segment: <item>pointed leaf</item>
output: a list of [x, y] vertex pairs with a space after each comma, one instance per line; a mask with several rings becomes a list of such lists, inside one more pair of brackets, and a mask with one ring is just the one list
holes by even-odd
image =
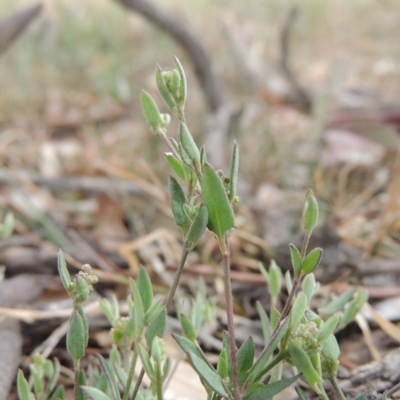
[[67, 291], [68, 292], [71, 281], [70, 275], [68, 271], [65, 259], [63, 252], [60, 249], [58, 252], [58, 270], [62, 283], [64, 287]]
[[187, 93], [187, 83], [185, 73], [182, 65], [179, 59], [175, 56], [174, 57], [174, 62], [178, 72], [180, 76], [179, 100], [179, 105], [183, 111], [183, 109], [186, 101]]
[[242, 344], [237, 353], [237, 364], [239, 379], [239, 383], [242, 384], [246, 379], [248, 375], [248, 371], [249, 371], [253, 364], [255, 351], [255, 347], [254, 342], [250, 335], [247, 340]]
[[325, 315], [330, 315], [342, 310], [344, 307], [349, 301], [353, 296], [355, 292], [355, 288], [352, 288], [342, 294], [337, 298], [329, 302], [326, 306], [321, 309], [320, 310], [321, 313]]
[[322, 381], [322, 378], [314, 368], [309, 356], [303, 348], [293, 340], [288, 343], [288, 348], [292, 363], [302, 374], [304, 379], [308, 382], [313, 389], [317, 387], [315, 386]]
[[141, 335], [142, 331], [144, 327], [144, 310], [143, 303], [136, 284], [134, 280], [131, 278], [129, 278], [129, 285], [131, 289], [133, 295], [134, 303], [134, 317], [136, 332], [136, 338], [139, 339]]
[[147, 123], [150, 127], [152, 131], [157, 132], [158, 129], [163, 126], [164, 122], [161, 116], [161, 114], [157, 106], [152, 98], [146, 91], [142, 90], [141, 97], [141, 101], [142, 111], [144, 116]]
[[181, 179], [185, 181], [185, 175], [183, 167], [181, 162], [171, 153], [164, 153], [165, 156], [168, 163], [172, 169], [178, 176]]
[[120, 398], [118, 387], [115, 377], [115, 376], [108, 361], [107, 361], [99, 354], [98, 353], [98, 357], [103, 371], [106, 377], [111, 394], [112, 400], [119, 400]]
[[272, 399], [272, 397], [281, 392], [288, 387], [298, 380], [301, 374], [294, 376], [294, 377], [283, 379], [273, 383], [265, 385], [265, 386], [254, 391], [248, 395], [243, 398], [243, 400], [261, 400]]
[[81, 315], [77, 311], [73, 311], [70, 318], [66, 341], [67, 350], [69, 354], [75, 363], [85, 356], [86, 339], [85, 328]]
[[86, 348], [88, 344], [88, 338], [89, 334], [88, 329], [88, 323], [87, 318], [83, 310], [82, 306], [78, 306], [77, 310], [79, 314], [81, 317], [83, 326], [84, 336], [84, 342]]
[[234, 141], [233, 147], [230, 164], [229, 191], [229, 199], [231, 202], [235, 199], [236, 193], [238, 175], [239, 163], [239, 149], [236, 141]]
[[167, 316], [165, 308], [163, 308], [160, 312], [156, 319], [151, 322], [147, 329], [145, 334], [146, 342], [148, 347], [151, 348], [152, 341], [153, 341], [156, 336], [161, 337], [163, 337], [166, 329]]
[[198, 167], [201, 165], [200, 160], [200, 152], [190, 132], [185, 124], [181, 121], [179, 128], [179, 138], [183, 148], [186, 154], [194, 165]]
[[281, 291], [282, 281], [282, 272], [281, 270], [274, 260], [271, 260], [269, 271], [269, 282], [268, 289], [272, 297], [278, 297]]
[[29, 388], [29, 385], [23, 374], [22, 370], [19, 370], [18, 375], [17, 381], [18, 395], [20, 400], [31, 400], [31, 396]]
[[302, 275], [305, 275], [313, 272], [320, 262], [323, 254], [323, 250], [320, 248], [316, 248], [311, 251], [303, 261], [303, 265], [301, 271]]
[[92, 400], [112, 400], [107, 395], [98, 389], [91, 387], [86, 386], [82, 386], [82, 391]]
[[[54, 392], [51, 397], [50, 400], [64, 400], [65, 398], [65, 391], [63, 386], [59, 386]], [[19, 400], [24, 400], [22, 399], [21, 399]]]
[[304, 201], [302, 221], [303, 229], [307, 232], [311, 233], [318, 223], [319, 211], [318, 205], [313, 192], [310, 188], [306, 194], [305, 201]]
[[139, 272], [137, 280], [137, 287], [141, 298], [143, 303], [144, 311], [147, 312], [151, 306], [153, 301], [153, 290], [149, 275], [147, 273], [146, 269], [142, 266], [140, 266]]
[[208, 222], [208, 212], [207, 207], [203, 204], [201, 204], [198, 211], [196, 216], [191, 224], [186, 236], [185, 245], [190, 252], [195, 246], [203, 234], [207, 226]]
[[263, 307], [259, 301], [256, 301], [256, 307], [259, 314], [263, 333], [264, 342], [266, 343], [268, 342], [270, 338], [272, 333], [271, 324], [269, 320], [268, 316]]
[[224, 397], [228, 397], [228, 395], [224, 388], [222, 384], [221, 379], [215, 371], [201, 358], [192, 353], [189, 353], [189, 358], [194, 368], [200, 376], [215, 392]]
[[299, 251], [295, 245], [291, 243], [292, 244], [289, 244], [291, 259], [292, 264], [295, 275], [296, 275], [300, 274], [302, 267], [303, 264], [301, 255]]
[[321, 328], [319, 333], [317, 339], [319, 342], [323, 342], [325, 340], [332, 334], [333, 334], [339, 322], [340, 318], [340, 317], [339, 313], [335, 313], [337, 314], [332, 315], [323, 325]]
[[182, 314], [181, 314], [180, 318], [181, 328], [182, 326], [182, 331], [185, 337], [189, 340], [194, 343], [196, 341], [197, 335], [196, 329], [191, 321], [186, 315]]
[[307, 307], [307, 297], [305, 293], [304, 292], [300, 292], [297, 296], [293, 304], [291, 313], [290, 314], [291, 323], [290, 321], [290, 327], [296, 329], [299, 324], [300, 324], [301, 320], [304, 316], [305, 311]]
[[215, 233], [219, 241], [222, 242], [225, 235], [228, 231], [234, 227], [234, 220], [233, 211], [226, 193], [225, 189], [221, 180], [211, 165], [205, 162], [203, 171], [202, 192], [203, 203], [207, 206], [209, 217], [209, 222], [208, 226], [211, 231]]
[[225, 349], [222, 349], [222, 350], [219, 357], [217, 367], [217, 372], [222, 379], [223, 379], [227, 378], [229, 374], [228, 359], [227, 353]]
[[146, 373], [152, 381], [155, 379], [155, 372], [153, 367], [150, 361], [150, 357], [143, 345], [139, 344], [139, 353], [143, 366], [144, 369]]
[[182, 228], [185, 235], [190, 223], [189, 219], [184, 210], [184, 205], [187, 204], [187, 198], [184, 192], [179, 184], [176, 179], [170, 176], [169, 181], [169, 185], [171, 200], [171, 206], [175, 221], [178, 226]]
[[155, 75], [156, 83], [159, 92], [166, 105], [167, 105], [174, 114], [177, 114], [178, 108], [175, 101], [173, 97], [169, 91], [165, 83], [163, 75], [161, 69], [161, 67], [157, 64]]

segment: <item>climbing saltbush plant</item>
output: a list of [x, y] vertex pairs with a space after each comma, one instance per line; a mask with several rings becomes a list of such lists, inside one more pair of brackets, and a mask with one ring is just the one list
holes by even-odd
[[[150, 278], [142, 266], [135, 280], [129, 279], [128, 314], [121, 314], [117, 298], [103, 299], [100, 304], [111, 325], [112, 348], [107, 359], [99, 355], [100, 370], [91, 366], [84, 374], [80, 364], [88, 342], [88, 324], [82, 305], [87, 299], [97, 279], [87, 264], [72, 280], [68, 272], [63, 254], [59, 252], [58, 265], [61, 280], [73, 303], [66, 345], [74, 366], [74, 400], [88, 399], [99, 400], [163, 400], [167, 382], [173, 369], [163, 339], [167, 325], [168, 312], [176, 300], [175, 296], [188, 255], [195, 247], [206, 230], [213, 233], [221, 254], [226, 307], [227, 331], [223, 333], [223, 346], [215, 366], [207, 359], [197, 339], [202, 326], [212, 318], [213, 305], [207, 298], [206, 287], [201, 284], [191, 308], [178, 303], [176, 307], [183, 333], [172, 335], [199, 376], [207, 394], [207, 400], [261, 400], [270, 399], [301, 378], [320, 399], [328, 400], [324, 382], [330, 380], [332, 389], [340, 400], [346, 399], [337, 381], [339, 349], [334, 333], [352, 321], [367, 299], [367, 292], [351, 290], [336, 298], [330, 298], [320, 310], [312, 310], [309, 305], [319, 286], [313, 275], [323, 256], [322, 248], [308, 249], [309, 241], [318, 222], [319, 212], [317, 201], [311, 189], [305, 195], [301, 222], [304, 238], [300, 250], [293, 244], [289, 244], [292, 268], [284, 277], [279, 266], [273, 260], [268, 269], [260, 265], [271, 299], [271, 307], [268, 314], [258, 302], [257, 307], [261, 321], [265, 345], [258, 355], [251, 335], [238, 348], [235, 338], [229, 238], [235, 227], [234, 207], [239, 201], [236, 193], [239, 164], [239, 147], [234, 141], [228, 173], [216, 169], [209, 161], [205, 147], [198, 147], [189, 129], [185, 115], [187, 85], [184, 69], [176, 57], [172, 71], [163, 71], [160, 66], [156, 67], [155, 78], [159, 94], [171, 113], [179, 122], [178, 134], [171, 138], [167, 132], [171, 118], [170, 114], [162, 113], [151, 95], [143, 91], [140, 97], [145, 119], [152, 133], [160, 137], [166, 145], [165, 159], [172, 171], [168, 183], [173, 217], [182, 234], [183, 246], [178, 268], [166, 299], [155, 296]], [[64, 399], [63, 389], [56, 386], [60, 364], [39, 358], [33, 361], [29, 383], [20, 371], [18, 375], [18, 391], [20, 400]], [[283, 308], [278, 310], [277, 304], [283, 288], [285, 282], [288, 296]], [[304, 389], [296, 388], [300, 400], [309, 399]], [[297, 373], [288, 375], [288, 366], [295, 367]], [[150, 382], [146, 387], [141, 383], [146, 374]], [[139, 374], [135, 373], [139, 359], [142, 368]]]

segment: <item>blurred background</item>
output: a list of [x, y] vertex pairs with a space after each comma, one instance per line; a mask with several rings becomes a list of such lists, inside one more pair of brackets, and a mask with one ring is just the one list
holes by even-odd
[[[56, 250], [61, 247], [69, 256], [69, 264], [78, 268], [87, 261], [97, 270], [102, 281], [99, 291], [116, 290], [118, 278], [136, 274], [139, 263], [145, 265], [163, 292], [179, 259], [181, 235], [172, 220], [168, 205], [167, 180], [170, 171], [166, 167], [163, 143], [147, 129], [140, 107], [140, 93], [143, 88], [154, 97], [163, 113], [167, 111], [157, 93], [154, 77], [157, 62], [164, 70], [173, 68], [173, 55], [179, 56], [188, 78], [187, 123], [199, 146], [205, 143], [213, 164], [226, 169], [233, 140], [237, 139], [241, 151], [237, 227], [231, 241], [237, 314], [250, 321], [256, 318], [255, 300], [269, 301], [257, 265], [275, 258], [285, 271], [288, 267], [288, 243], [299, 240], [299, 224], [303, 199], [307, 188], [313, 188], [322, 213], [316, 243], [325, 249], [324, 263], [316, 274], [328, 293], [339, 293], [351, 285], [367, 288], [372, 303], [395, 302], [380, 311], [390, 327], [373, 322], [374, 337], [365, 347], [359, 327], [353, 327], [343, 339], [344, 358], [351, 370], [394, 346], [400, 339], [392, 321], [400, 319], [398, 275], [400, 271], [400, 161], [398, 154], [400, 123], [400, 8], [397, 0], [304, 0], [192, 1], [162, 0], [152, 3], [142, 0], [47, 0], [38, 5], [29, 0], [0, 1], [0, 210], [12, 210], [17, 220], [14, 235], [1, 244], [0, 263], [6, 266], [6, 277], [27, 273], [56, 275]], [[188, 290], [196, 287], [195, 276], [205, 276], [217, 304], [222, 303], [220, 281], [214, 278], [219, 259], [216, 244], [210, 235], [199, 244], [191, 259], [185, 281]], [[45, 293], [44, 302], [55, 301], [62, 292], [61, 285]], [[25, 341], [25, 355], [39, 343]], [[172, 122], [169, 135], [176, 137], [176, 121]]]

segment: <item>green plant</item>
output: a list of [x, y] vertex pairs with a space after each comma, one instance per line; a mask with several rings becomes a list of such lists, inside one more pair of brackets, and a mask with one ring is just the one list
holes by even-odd
[[[173, 335], [199, 376], [208, 394], [207, 399], [253, 400], [270, 399], [300, 378], [306, 381], [314, 392], [322, 399], [329, 399], [322, 384], [327, 378], [339, 398], [345, 398], [337, 382], [339, 348], [334, 333], [338, 326], [343, 327], [353, 319], [366, 300], [366, 293], [350, 291], [328, 302], [317, 314], [308, 307], [318, 288], [313, 272], [321, 260], [323, 252], [319, 247], [308, 252], [308, 243], [318, 220], [318, 205], [311, 189], [306, 193], [303, 210], [302, 223], [304, 238], [300, 251], [294, 244], [289, 245], [294, 277], [287, 273], [285, 278], [289, 296], [281, 312], [277, 308], [277, 299], [281, 294], [283, 279], [281, 269], [272, 261], [268, 270], [260, 267], [267, 282], [272, 304], [270, 316], [257, 304], [266, 344], [259, 356], [255, 358], [255, 344], [250, 336], [237, 350], [235, 339], [233, 300], [230, 275], [230, 256], [229, 237], [235, 225], [233, 207], [238, 201], [236, 190], [239, 161], [239, 146], [234, 142], [228, 177], [208, 163], [205, 147], [198, 148], [186, 124], [185, 109], [187, 90], [185, 73], [179, 60], [175, 58], [173, 71], [163, 71], [157, 65], [156, 82], [160, 95], [170, 110], [180, 121], [178, 139], [167, 137], [167, 127], [170, 121], [169, 115], [161, 113], [151, 96], [143, 90], [141, 100], [145, 118], [152, 131], [163, 139], [169, 151], [164, 156], [177, 177], [170, 177], [169, 186], [173, 216], [183, 235], [183, 246], [179, 265], [168, 295], [164, 300], [154, 298], [152, 285], [145, 269], [141, 267], [136, 281], [130, 279], [129, 283], [131, 294], [128, 298], [128, 316], [121, 316], [116, 298], [102, 300], [101, 306], [111, 325], [112, 349], [107, 360], [100, 356], [101, 371], [89, 367], [87, 378], [80, 367], [80, 361], [84, 354], [88, 339], [88, 327], [82, 304], [88, 297], [96, 280], [88, 265], [71, 281], [62, 252], [58, 258], [60, 277], [74, 305], [67, 337], [67, 349], [73, 360], [75, 376], [74, 400], [80, 400], [86, 397], [96, 400], [163, 399], [163, 388], [171, 370], [171, 362], [166, 353], [163, 338], [165, 331], [168, 311], [173, 303], [187, 257], [207, 228], [213, 233], [218, 243], [222, 257], [228, 330], [224, 333], [223, 346], [216, 368], [207, 359], [197, 341], [198, 332], [209, 317], [212, 307], [201, 307], [207, 297], [202, 286], [190, 312], [178, 305], [183, 336]], [[17, 380], [20, 400], [32, 399], [28, 383], [20, 372]], [[295, 366], [299, 373], [289, 378], [283, 378], [284, 365]], [[144, 367], [138, 377], [134, 379], [134, 371], [139, 358]], [[141, 383], [146, 373], [152, 383], [149, 389], [142, 388]], [[298, 388], [299, 398], [308, 399], [307, 395]], [[35, 398], [39, 399], [39, 392], [34, 385]], [[51, 385], [45, 393], [49, 395], [55, 386]]]

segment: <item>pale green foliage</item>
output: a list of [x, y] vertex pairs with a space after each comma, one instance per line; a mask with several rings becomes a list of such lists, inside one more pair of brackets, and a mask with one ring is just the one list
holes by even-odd
[[[155, 80], [161, 97], [168, 108], [180, 121], [178, 138], [169, 138], [166, 131], [170, 117], [160, 112], [156, 103], [148, 93], [143, 91], [141, 99], [144, 116], [152, 131], [161, 137], [167, 146], [166, 160], [178, 179], [170, 176], [169, 185], [172, 211], [176, 225], [181, 228], [183, 239], [182, 259], [167, 299], [155, 298], [150, 278], [142, 266], [136, 280], [129, 279], [130, 294], [127, 299], [128, 315], [122, 315], [116, 297], [101, 300], [101, 308], [111, 324], [112, 349], [108, 360], [99, 355], [100, 370], [90, 367], [88, 371], [88, 383], [78, 361], [84, 356], [88, 340], [88, 324], [81, 304], [87, 300], [97, 279], [88, 265], [71, 280], [62, 251], [58, 256], [58, 267], [60, 278], [74, 305], [67, 335], [67, 349], [75, 364], [75, 400], [86, 398], [97, 400], [162, 400], [165, 383], [171, 372], [171, 360], [168, 356], [163, 338], [167, 324], [167, 313], [175, 294], [187, 254], [194, 249], [207, 228], [215, 235], [226, 261], [229, 250], [228, 239], [235, 225], [233, 206], [238, 200], [236, 193], [239, 163], [239, 149], [236, 141], [233, 146], [228, 178], [222, 171], [217, 171], [207, 160], [206, 148], [198, 147], [187, 125], [184, 113], [187, 96], [187, 85], [184, 70], [179, 60], [175, 58], [173, 71], [163, 71], [159, 65], [156, 69]], [[306, 381], [321, 399], [328, 399], [323, 384], [324, 379], [335, 380], [338, 367], [339, 348], [333, 332], [352, 321], [367, 299], [366, 292], [353, 290], [329, 301], [317, 314], [310, 309], [311, 300], [319, 287], [313, 274], [322, 257], [322, 249], [316, 248], [307, 253], [308, 242], [318, 222], [318, 205], [313, 193], [310, 189], [306, 194], [303, 207], [302, 224], [305, 236], [301, 251], [291, 244], [289, 248], [293, 269], [293, 278], [288, 272], [285, 277], [289, 297], [283, 310], [277, 308], [283, 286], [282, 270], [273, 260], [267, 271], [262, 265], [260, 269], [266, 281], [271, 299], [270, 315], [257, 303], [266, 346], [257, 357], [254, 342], [250, 336], [237, 350], [233, 341], [233, 326], [229, 326], [223, 337], [223, 348], [219, 356], [216, 368], [208, 361], [197, 341], [200, 331], [214, 316], [214, 306], [208, 298], [205, 285], [201, 280], [197, 295], [188, 310], [177, 304], [183, 336], [172, 334], [199, 376], [207, 392], [207, 400], [231, 399], [256, 400], [270, 399], [300, 378]], [[38, 400], [65, 398], [61, 390], [55, 388], [60, 365], [38, 358], [31, 369], [34, 393], [20, 370], [18, 377], [18, 391], [20, 400]], [[141, 387], [141, 378], [134, 380], [134, 372], [139, 359], [150, 382], [148, 389]], [[296, 367], [299, 374], [286, 379], [282, 378], [283, 363]], [[1, 227], [7, 235], [13, 222], [9, 217]], [[297, 388], [300, 400], [309, 399], [303, 390]], [[232, 293], [228, 291], [225, 277], [226, 299], [232, 298]]]

